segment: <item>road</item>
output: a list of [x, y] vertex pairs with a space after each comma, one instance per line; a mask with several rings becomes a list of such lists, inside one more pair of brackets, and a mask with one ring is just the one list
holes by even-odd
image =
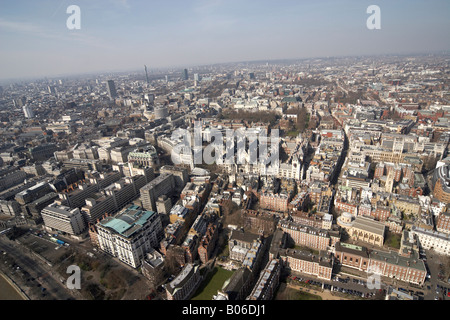
[[[423, 297], [424, 300], [450, 300], [450, 299], [447, 295], [450, 290], [450, 284], [438, 279], [439, 265], [445, 263], [444, 259], [433, 251], [427, 250], [426, 249], [427, 263], [431, 277], [425, 281], [423, 286], [409, 284], [405, 282], [383, 277], [381, 277], [381, 288], [386, 290], [389, 286], [396, 289], [402, 288], [409, 292], [411, 290], [415, 293], [424, 293], [418, 297]], [[342, 279], [351, 278], [347, 283], [336, 281], [325, 281], [312, 276], [296, 272], [291, 272], [291, 279], [294, 277], [300, 277], [303, 281], [308, 280], [319, 282], [321, 286], [312, 286], [310, 287], [319, 292], [324, 291], [319, 287], [327, 284], [331, 286], [331, 290], [335, 295], [334, 287], [341, 288], [348, 290], [354, 290], [359, 291], [365, 294], [370, 293], [374, 293], [378, 290], [371, 290], [367, 288], [367, 286], [354, 282], [353, 279], [361, 280], [365, 283], [367, 283], [367, 277], [362, 274], [359, 276], [352, 274], [347, 274], [343, 271], [336, 275]], [[291, 280], [292, 285], [297, 285], [301, 283], [297, 280]], [[440, 287], [437, 293], [436, 289], [438, 284]], [[441, 288], [447, 288], [447, 291], [446, 291]], [[354, 269], [352, 272], [356, 272]]]
[[[426, 288], [425, 295], [425, 300], [435, 300], [440, 298], [443, 300], [450, 300], [448, 296], [444, 294], [443, 290], [439, 290], [439, 293], [436, 292], [436, 286], [439, 285], [445, 288], [450, 288], [450, 284], [445, 282], [438, 279], [439, 268], [439, 264], [444, 263], [440, 256], [431, 250], [424, 250], [427, 258], [426, 266], [427, 264], [429, 271], [431, 275], [430, 279], [426, 281], [424, 287]], [[430, 289], [427, 288], [430, 287]]]
[[[2, 270], [18, 284], [27, 294], [31, 299], [60, 300], [75, 299], [77, 293], [69, 291], [64, 284], [59, 281], [59, 275], [49, 266], [37, 259], [33, 257], [25, 250], [2, 236], [0, 239], [0, 250], [7, 253], [1, 255]], [[8, 263], [13, 260], [13, 268]]]
[[[319, 279], [316, 277], [301, 273], [296, 272], [292, 272], [290, 277], [297, 277], [296, 281], [292, 279], [290, 285], [298, 285], [302, 282], [309, 280], [320, 283], [317, 285], [310, 285], [309, 287], [313, 290], [320, 292], [331, 291], [335, 295], [344, 295], [352, 300], [352, 295], [349, 295], [344, 292], [334, 290], [344, 289], [347, 291], [351, 290], [360, 292], [366, 294], [364, 295], [370, 294], [375, 295], [378, 289], [368, 289], [366, 285], [355, 283], [353, 279], [363, 280], [366, 284], [368, 279], [364, 279], [356, 276], [352, 277], [342, 275], [338, 275], [341, 281], [333, 280], [328, 281], [328, 280]], [[353, 299], [362, 298], [360, 295], [354, 295]], [[351, 278], [346, 282], [341, 282], [348, 277]], [[382, 285], [381, 288], [385, 290], [385, 286]], [[297, 280], [301, 277], [301, 281]]]

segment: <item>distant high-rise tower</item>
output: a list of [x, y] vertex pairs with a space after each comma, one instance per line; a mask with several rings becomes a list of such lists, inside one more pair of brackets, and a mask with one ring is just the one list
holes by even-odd
[[145, 93], [144, 98], [149, 104], [153, 104], [155, 97], [155, 95], [153, 94], [146, 94]]
[[188, 70], [186, 69], [184, 69], [183, 74], [183, 78], [184, 80], [188, 80]]
[[149, 84], [149, 80], [148, 76], [147, 67], [148, 66], [144, 65], [145, 69], [146, 79], [147, 84]]
[[55, 86], [48, 86], [48, 92], [51, 94], [55, 94], [56, 93], [56, 89]]
[[22, 107], [26, 104], [27, 100], [27, 99], [24, 95], [24, 97], [13, 99], [13, 103], [15, 107], [19, 107], [20, 108]]
[[198, 81], [197, 82], [200, 80], [199, 75], [200, 74], [196, 73], [194, 75], [194, 81]]
[[32, 106], [26, 105], [24, 107], [23, 105], [23, 110], [25, 117], [29, 119], [34, 117], [34, 113], [31, 107]]
[[109, 96], [112, 99], [118, 96], [117, 95], [117, 94], [114, 82], [113, 80], [108, 80], [107, 83], [107, 88]]

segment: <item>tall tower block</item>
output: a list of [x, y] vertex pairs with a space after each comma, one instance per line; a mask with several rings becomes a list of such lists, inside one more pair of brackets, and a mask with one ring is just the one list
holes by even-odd
[[147, 67], [148, 66], [144, 65], [145, 69], [146, 79], [147, 84], [149, 84], [149, 80], [148, 76]]

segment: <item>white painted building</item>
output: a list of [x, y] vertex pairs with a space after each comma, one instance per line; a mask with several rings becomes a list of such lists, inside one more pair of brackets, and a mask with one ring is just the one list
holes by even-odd
[[450, 235], [436, 231], [428, 230], [421, 228], [413, 226], [411, 230], [412, 234], [417, 236], [419, 240], [419, 243], [421, 247], [428, 250], [432, 249], [438, 253], [444, 255], [450, 255]]
[[159, 243], [163, 236], [163, 230], [161, 221], [159, 216], [156, 212], [150, 211], [145, 211], [136, 205], [131, 205], [114, 217], [109, 216], [97, 223], [98, 237], [98, 241], [101, 249], [106, 252], [116, 257], [123, 262], [136, 269], [141, 263], [141, 261], [150, 250], [159, 246]]
[[55, 202], [48, 206], [43, 209], [41, 213], [45, 227], [72, 235], [76, 236], [80, 234], [86, 229], [86, 225], [82, 215], [78, 208], [70, 209], [70, 207], [59, 205]]

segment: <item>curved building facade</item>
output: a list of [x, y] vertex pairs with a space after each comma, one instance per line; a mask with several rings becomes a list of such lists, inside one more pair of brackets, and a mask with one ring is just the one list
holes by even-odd
[[433, 175], [432, 179], [433, 189], [433, 193], [434, 197], [438, 199], [438, 200], [447, 204], [450, 203], [450, 165], [445, 165], [436, 169]]

